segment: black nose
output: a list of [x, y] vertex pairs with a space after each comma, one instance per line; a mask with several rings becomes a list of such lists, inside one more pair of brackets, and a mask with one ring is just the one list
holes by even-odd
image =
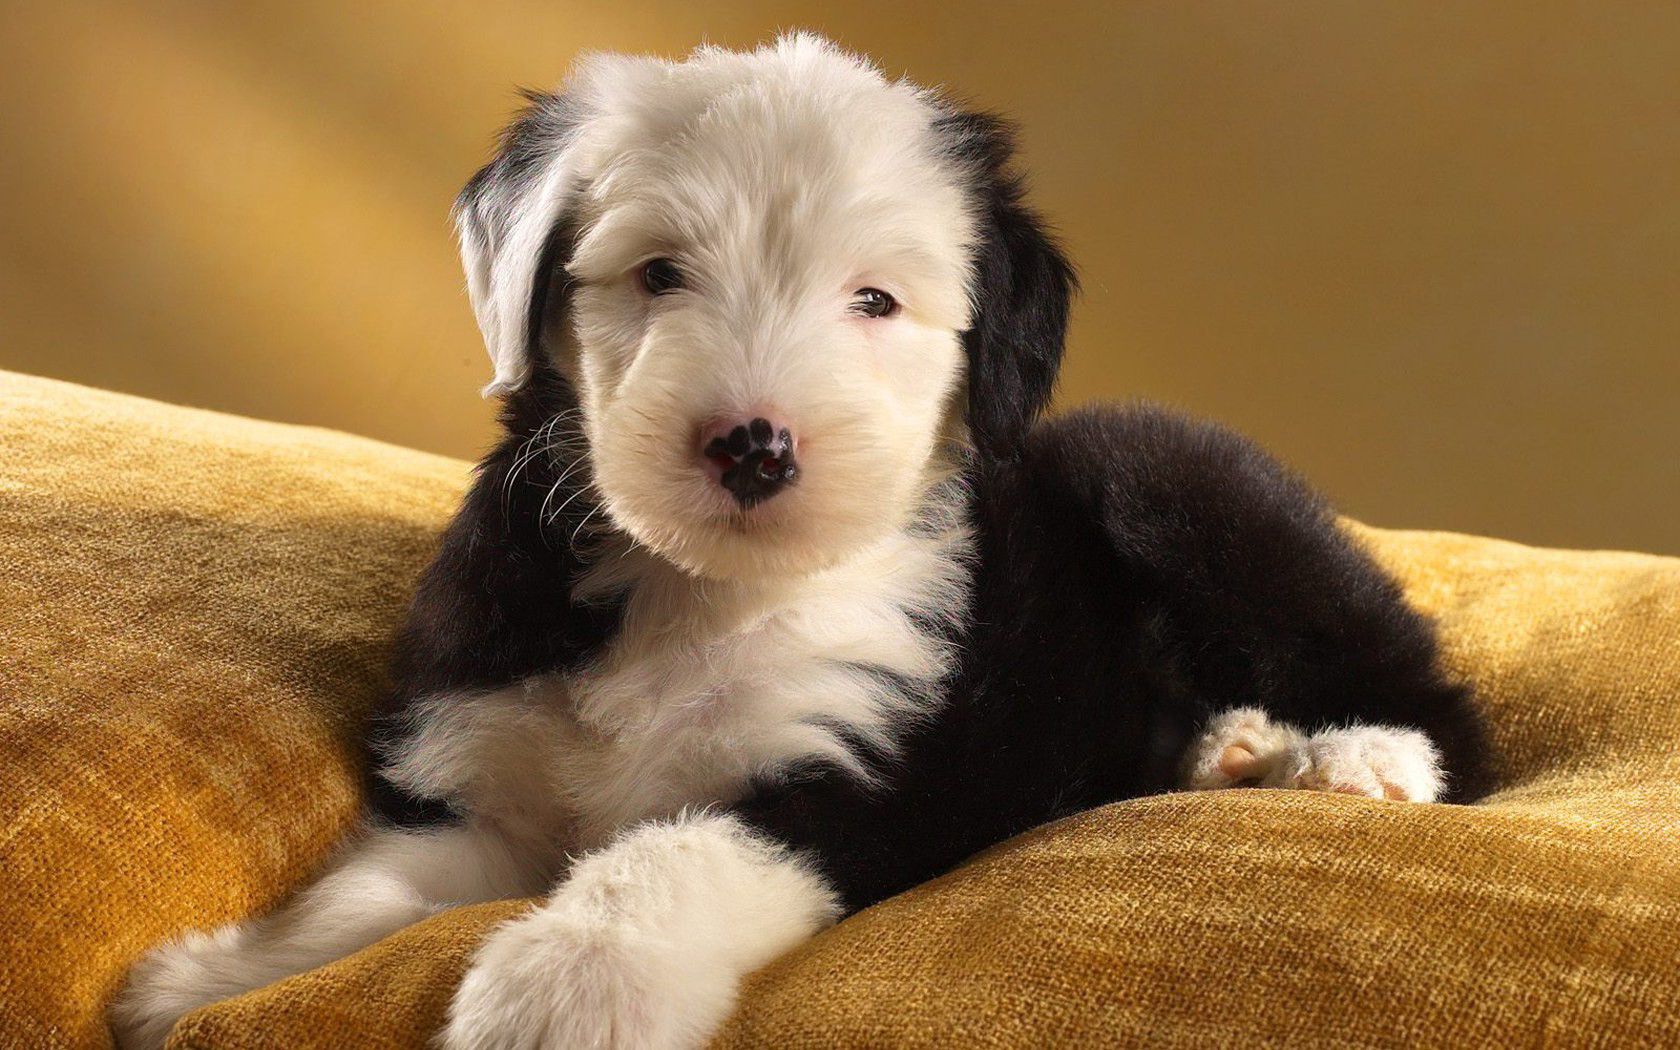
[[798, 475], [791, 431], [786, 427], [777, 427], [765, 418], [755, 418], [749, 422], [714, 431], [702, 449], [703, 455], [721, 471], [719, 481], [744, 509], [769, 498], [793, 483]]

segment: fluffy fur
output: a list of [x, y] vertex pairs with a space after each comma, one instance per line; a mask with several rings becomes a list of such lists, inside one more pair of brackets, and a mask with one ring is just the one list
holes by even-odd
[[[698, 1046], [728, 1013], [740, 977], [836, 918], [943, 872], [977, 850], [1062, 814], [1155, 791], [1265, 784], [1420, 801], [1473, 798], [1482, 785], [1481, 735], [1464, 689], [1437, 673], [1433, 633], [1303, 483], [1231, 432], [1148, 407], [1091, 409], [1039, 425], [1060, 361], [1073, 273], [1022, 197], [1005, 126], [881, 74], [814, 37], [792, 36], [751, 54], [703, 49], [681, 63], [598, 55], [578, 68], [563, 95], [535, 95], [457, 207], [469, 292], [491, 356], [508, 436], [486, 460], [417, 595], [399, 647], [395, 692], [370, 732], [373, 822], [315, 885], [271, 917], [163, 946], [138, 965], [111, 1016], [124, 1047], [155, 1047], [183, 1011], [339, 956], [450, 903], [547, 892], [545, 903], [488, 938], [456, 996], [443, 1047]], [[798, 482], [749, 507], [733, 500], [701, 453], [706, 435], [756, 417], [788, 425], [799, 463]]]
[[738, 976], [756, 969], [834, 920], [840, 906], [823, 879], [798, 860], [746, 831], [734, 818], [723, 815], [682, 816], [670, 822], [635, 828], [610, 848], [582, 859], [541, 908], [494, 931], [480, 950], [455, 999], [441, 1043], [451, 1048], [592, 1047], [658, 1048], [701, 1044], [728, 1014]]

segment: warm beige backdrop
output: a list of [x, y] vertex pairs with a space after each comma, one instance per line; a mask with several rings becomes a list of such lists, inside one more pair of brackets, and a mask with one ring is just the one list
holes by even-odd
[[0, 0], [0, 366], [259, 416], [333, 426], [467, 456], [490, 438], [489, 409], [473, 396], [488, 374], [461, 287], [445, 213], [513, 103], [512, 85], [552, 86], [582, 48], [684, 52], [700, 39], [747, 46], [779, 27], [817, 27], [924, 83], [944, 84], [1022, 121], [1039, 202], [1062, 228], [1086, 278], [1062, 400], [1146, 394], [1233, 422], [1300, 466], [1350, 512], [1381, 524], [1477, 530], [1540, 543], [1680, 550], [1680, 3], [1429, 2], [889, 3], [627, 3], [286, 0], [129, 4]]

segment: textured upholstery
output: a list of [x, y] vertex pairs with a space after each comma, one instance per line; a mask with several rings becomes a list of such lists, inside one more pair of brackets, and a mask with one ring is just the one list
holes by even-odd
[[[1401, 578], [1415, 603], [1441, 620], [1449, 668], [1475, 682], [1493, 725], [1502, 790], [1477, 807], [1437, 807], [1263, 790], [1151, 797], [1080, 815], [995, 848], [948, 876], [854, 917], [756, 975], [718, 1045], [727, 1048], [1065, 1045], [1680, 1046], [1680, 561], [1633, 554], [1557, 552], [1450, 534], [1389, 532], [1353, 526]], [[143, 948], [173, 932], [263, 910], [302, 882], [355, 812], [355, 725], [380, 690], [389, 633], [467, 478], [467, 465], [351, 437], [188, 410], [0, 373], [0, 1047], [106, 1047], [101, 1005]], [[172, 1045], [200, 1050], [421, 1047], [478, 937], [524, 905], [506, 902], [448, 912], [336, 964], [188, 1016]]]

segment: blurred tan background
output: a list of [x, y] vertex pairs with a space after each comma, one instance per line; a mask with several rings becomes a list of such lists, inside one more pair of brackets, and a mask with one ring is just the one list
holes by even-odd
[[1680, 3], [1423, 2], [896, 3], [624, 3], [287, 0], [135, 4], [0, 1], [0, 366], [267, 418], [320, 424], [471, 458], [491, 440], [491, 411], [474, 393], [489, 376], [454, 258], [447, 208], [514, 105], [514, 85], [554, 86], [580, 49], [683, 53], [701, 40], [746, 47], [782, 27], [813, 27], [925, 84], [940, 84], [1021, 121], [1038, 203], [1061, 228], [1085, 278], [1061, 401], [1141, 395], [1176, 403], [1241, 427], [1307, 473], [1347, 511], [1377, 524], [1473, 530], [1542, 544], [1680, 550]]

